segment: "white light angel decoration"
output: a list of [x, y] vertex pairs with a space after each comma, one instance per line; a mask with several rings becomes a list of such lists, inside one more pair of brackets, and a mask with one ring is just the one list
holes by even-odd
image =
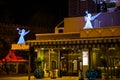
[[93, 28], [91, 21], [92, 21], [102, 13], [99, 13], [93, 16], [89, 13], [88, 12], [87, 10], [86, 13], [88, 15], [84, 16], [84, 18], [86, 22], [85, 27], [84, 25], [84, 29], [91, 28]]
[[20, 36], [18, 41], [17, 44], [25, 44], [24, 36], [30, 32], [29, 30], [27, 31], [24, 30], [26, 29], [19, 30], [21, 29], [17, 28], [18, 32], [18, 33]]

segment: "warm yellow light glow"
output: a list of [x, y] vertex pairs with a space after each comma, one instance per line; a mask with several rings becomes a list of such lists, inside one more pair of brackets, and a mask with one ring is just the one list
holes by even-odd
[[12, 48], [10, 49], [15, 50], [23, 50], [27, 49], [28, 50], [29, 49], [29, 45], [23, 44], [12, 44]]
[[83, 65], [88, 65], [88, 51], [84, 51], [82, 52], [83, 56]]

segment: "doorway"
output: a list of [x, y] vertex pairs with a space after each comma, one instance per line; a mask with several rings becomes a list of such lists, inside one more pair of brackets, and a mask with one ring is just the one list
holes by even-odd
[[66, 49], [65, 50], [61, 50], [60, 53], [60, 60], [61, 66], [60, 71], [61, 71], [63, 76], [78, 76], [78, 71], [80, 68], [80, 63], [81, 59], [80, 61], [81, 57], [80, 59], [81, 55], [79, 54], [81, 54], [78, 50]]

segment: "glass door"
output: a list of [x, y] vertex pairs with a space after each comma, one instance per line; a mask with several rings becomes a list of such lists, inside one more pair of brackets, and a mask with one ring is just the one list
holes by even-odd
[[79, 50], [65, 49], [67, 50], [62, 50], [60, 54], [61, 56], [60, 55], [61, 59], [60, 62], [61, 60], [61, 70], [63, 75], [66, 76], [66, 75], [69, 76], [78, 76], [78, 70], [80, 69], [80, 65], [81, 59], [80, 61], [81, 58]]

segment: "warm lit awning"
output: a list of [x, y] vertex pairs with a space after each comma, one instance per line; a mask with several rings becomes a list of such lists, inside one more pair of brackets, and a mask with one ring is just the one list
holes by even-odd
[[28, 45], [33, 46], [41, 47], [48, 48], [57, 48], [66, 47], [70, 48], [75, 47], [82, 48], [86, 47], [87, 48], [96, 47], [100, 47], [107, 46], [105, 47], [109, 46], [107, 47], [112, 47], [120, 45], [120, 37], [110, 37], [108, 38], [95, 38], [81, 39], [71, 39], [57, 40], [28, 40], [27, 43]]

